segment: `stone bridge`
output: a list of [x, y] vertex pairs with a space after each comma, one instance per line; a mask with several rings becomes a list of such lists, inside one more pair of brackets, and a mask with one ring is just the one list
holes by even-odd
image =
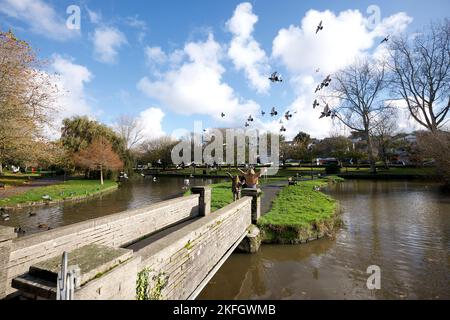
[[56, 299], [56, 280], [62, 253], [69, 252], [69, 265], [78, 265], [80, 271], [74, 299], [136, 299], [137, 282], [141, 291], [140, 298], [155, 299], [195, 299], [222, 264], [237, 247], [248, 252], [254, 252], [259, 247], [257, 227], [253, 227], [260, 214], [260, 190], [245, 189], [241, 199], [217, 211], [211, 213], [211, 189], [207, 187], [192, 187], [192, 195], [174, 199], [143, 207], [50, 230], [45, 232], [17, 238], [13, 228], [0, 226], [0, 298], [9, 298], [21, 294], [30, 298]]

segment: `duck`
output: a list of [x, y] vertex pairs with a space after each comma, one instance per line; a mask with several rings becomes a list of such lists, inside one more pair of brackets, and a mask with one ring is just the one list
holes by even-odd
[[37, 215], [37, 213], [31, 211], [28, 213], [29, 217], [32, 217]]
[[46, 201], [51, 201], [52, 199], [50, 195], [46, 194], [47, 195], [44, 195], [43, 194], [42, 199]]

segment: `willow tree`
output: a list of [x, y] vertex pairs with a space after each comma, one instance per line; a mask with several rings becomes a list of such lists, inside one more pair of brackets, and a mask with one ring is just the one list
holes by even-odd
[[390, 67], [393, 72], [393, 88], [399, 99], [404, 100], [411, 116], [418, 124], [435, 133], [446, 123], [450, 105], [450, 20], [446, 19], [439, 23], [432, 24], [423, 32], [418, 33], [412, 37], [402, 36], [392, 39], [390, 47]]
[[376, 172], [373, 140], [372, 135], [374, 129], [383, 115], [392, 110], [384, 101], [383, 93], [387, 85], [385, 79], [385, 73], [386, 69], [385, 64], [367, 59], [357, 61], [336, 73], [333, 80], [332, 92], [332, 96], [338, 105], [333, 109], [333, 116], [343, 123], [347, 127], [354, 131], [361, 133], [367, 141], [367, 153], [372, 173]]
[[17, 39], [11, 31], [5, 33], [0, 31], [0, 151], [0, 175], [2, 171], [2, 164], [6, 161], [17, 163], [32, 160], [41, 150], [35, 146], [44, 139], [43, 134], [43, 129], [51, 124], [50, 115], [55, 113], [55, 102], [58, 89], [51, 81], [51, 76], [43, 71], [44, 63], [38, 59], [32, 47], [24, 41]]

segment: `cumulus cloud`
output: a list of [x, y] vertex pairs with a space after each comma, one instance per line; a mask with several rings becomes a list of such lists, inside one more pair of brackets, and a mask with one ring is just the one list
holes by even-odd
[[59, 16], [56, 12], [54, 8], [42, 0], [0, 0], [0, 12], [10, 17], [21, 21], [29, 26], [32, 32], [57, 40], [65, 40], [74, 36], [79, 35], [79, 30], [71, 30], [66, 27], [66, 23], [65, 16]]
[[161, 64], [166, 62], [168, 58], [164, 51], [159, 47], [151, 47], [147, 46], [145, 49], [145, 53], [148, 65], [159, 64]]
[[162, 128], [162, 122], [165, 114], [160, 108], [150, 107], [140, 113], [138, 118], [140, 125], [143, 129], [142, 134], [145, 139], [152, 139], [160, 137], [166, 135]]
[[[332, 127], [332, 122], [329, 118], [318, 120], [320, 110], [313, 110], [312, 103], [316, 97], [313, 92], [316, 85], [328, 74], [332, 74], [351, 63], [357, 58], [365, 55], [377, 58], [383, 58], [386, 54], [386, 47], [379, 44], [379, 37], [403, 32], [413, 19], [401, 12], [385, 18], [372, 30], [367, 28], [367, 19], [357, 10], [347, 10], [336, 14], [328, 10], [324, 11], [309, 10], [298, 25], [291, 25], [287, 28], [282, 28], [273, 41], [272, 52], [273, 58], [280, 60], [287, 70], [290, 76], [290, 81], [296, 96], [293, 102], [287, 109], [298, 111], [286, 125], [288, 137], [292, 137], [300, 130], [310, 133], [314, 136], [320, 138], [328, 135]], [[321, 20], [325, 28], [316, 34], [316, 27]], [[321, 69], [317, 74], [316, 69]]]
[[255, 114], [259, 110], [259, 106], [254, 101], [241, 99], [230, 86], [222, 80], [222, 76], [225, 70], [220, 61], [222, 57], [222, 48], [210, 33], [206, 41], [190, 42], [185, 45], [182, 51], [174, 51], [170, 56], [176, 55], [180, 63], [171, 65], [167, 71], [160, 74], [160, 78], [155, 80], [145, 77], [139, 81], [138, 88], [147, 95], [158, 100], [161, 105], [168, 107], [178, 114], [189, 115], [195, 114], [202, 115], [208, 115], [220, 120], [220, 113], [225, 111], [227, 121], [232, 121], [238, 119], [243, 119], [251, 113]]
[[59, 55], [54, 55], [50, 67], [50, 71], [56, 75], [52, 76], [52, 80], [57, 86], [59, 91], [55, 105], [56, 104], [58, 106], [59, 110], [54, 121], [54, 128], [49, 129], [49, 135], [53, 137], [58, 137], [61, 121], [65, 118], [77, 115], [86, 115], [92, 117], [96, 116], [90, 105], [88, 95], [86, 94], [85, 87], [93, 78], [93, 74], [84, 66], [74, 63], [72, 59], [63, 57]]
[[103, 27], [96, 28], [92, 37], [92, 40], [94, 44], [94, 53], [95, 59], [101, 62], [112, 64], [117, 61], [118, 51], [122, 45], [126, 44], [127, 42], [126, 36], [119, 30], [113, 27], [109, 27], [101, 26]]
[[228, 50], [228, 55], [233, 62], [236, 70], [244, 70], [247, 78], [250, 82], [251, 87], [255, 89], [260, 93], [264, 93], [269, 90], [270, 84], [267, 75], [269, 70], [268, 59], [265, 52], [261, 48], [259, 43], [252, 37], [254, 26], [258, 22], [258, 18], [252, 11], [252, 5], [248, 1], [237, 6], [231, 19], [226, 24], [228, 31], [232, 33], [233, 37]]

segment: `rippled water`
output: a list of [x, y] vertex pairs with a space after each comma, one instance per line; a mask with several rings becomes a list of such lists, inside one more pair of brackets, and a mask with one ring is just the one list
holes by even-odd
[[[160, 177], [156, 183], [150, 178], [142, 178], [132, 182], [124, 183], [118, 190], [111, 192], [89, 199], [73, 202], [68, 202], [56, 205], [44, 206], [23, 209], [10, 212], [10, 221], [0, 221], [0, 224], [15, 227], [19, 226], [27, 232], [24, 235], [45, 231], [37, 226], [44, 224], [52, 228], [71, 224], [89, 219], [103, 216], [169, 199], [181, 195], [184, 191], [184, 178], [168, 177]], [[190, 185], [204, 185], [212, 183], [213, 179], [190, 179]], [[30, 216], [30, 212], [37, 215]]]
[[[337, 234], [335, 239], [322, 239], [302, 245], [263, 245], [258, 253], [253, 255], [241, 254], [234, 254], [229, 258], [200, 295], [199, 299], [397, 299], [450, 299], [450, 195], [442, 193], [437, 184], [430, 183], [394, 181], [387, 182], [357, 181], [348, 181], [329, 188], [327, 192], [340, 201], [344, 209], [343, 218], [345, 225]], [[369, 275], [366, 271], [369, 265], [378, 265], [381, 269], [381, 290], [368, 290], [366, 284]]]

